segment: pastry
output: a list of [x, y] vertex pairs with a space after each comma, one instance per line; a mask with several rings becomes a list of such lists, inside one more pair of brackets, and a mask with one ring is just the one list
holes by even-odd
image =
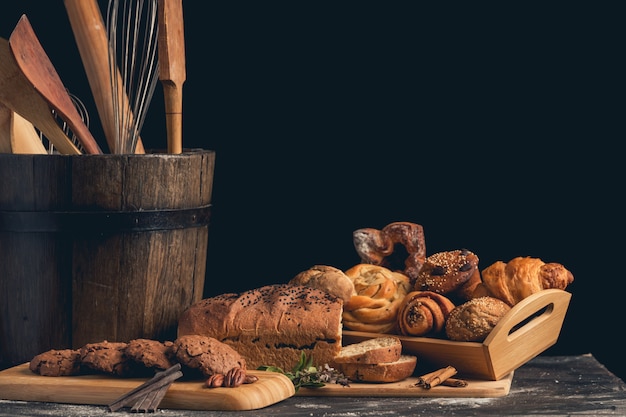
[[343, 316], [343, 323], [344, 327], [351, 330], [381, 333], [394, 333], [398, 308], [404, 297], [410, 290], [410, 282], [408, 277], [402, 273], [392, 271], [384, 267], [370, 264], [357, 264], [344, 273], [353, 280], [356, 293], [344, 307]]
[[419, 224], [408, 222], [393, 222], [379, 230], [374, 228], [363, 228], [353, 231], [353, 243], [362, 263], [383, 266], [394, 271], [402, 271], [410, 280], [414, 281], [425, 260], [426, 254], [425, 241], [423, 227]]
[[516, 257], [507, 263], [498, 261], [484, 269], [482, 273], [482, 284], [477, 287], [474, 292], [474, 297], [489, 295], [500, 299], [512, 306], [532, 294], [545, 289], [559, 289], [563, 290], [574, 281], [573, 274], [560, 263], [545, 263], [540, 258], [524, 257]]
[[446, 321], [451, 311], [455, 308], [455, 304], [443, 295], [430, 291], [412, 291], [405, 296], [400, 305], [397, 316], [398, 332], [403, 335], [418, 337], [431, 335], [436, 336], [444, 330]]
[[490, 333], [504, 315], [510, 311], [511, 307], [503, 301], [493, 297], [486, 296], [472, 299], [454, 308], [451, 312], [446, 322], [445, 331], [448, 338], [453, 341], [476, 342], [482, 342]]
[[313, 357], [316, 364], [330, 363], [342, 348], [342, 321], [343, 301], [321, 290], [305, 286], [285, 284], [274, 284], [236, 294], [224, 294], [202, 300], [188, 308], [178, 319], [178, 337], [186, 335], [202, 335], [212, 337], [232, 347], [244, 357], [250, 370], [263, 365], [276, 366], [286, 370], [292, 369], [299, 361], [303, 353], [308, 357]]
[[451, 298], [455, 298], [455, 291], [459, 291], [474, 275], [478, 268], [479, 259], [477, 255], [466, 249], [455, 250], [439, 252], [428, 256], [423, 265], [414, 284], [413, 289], [417, 291], [430, 291], [445, 295]]

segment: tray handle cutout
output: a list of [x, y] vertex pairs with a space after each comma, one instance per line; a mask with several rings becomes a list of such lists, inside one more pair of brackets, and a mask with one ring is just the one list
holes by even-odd
[[517, 304], [503, 317], [484, 341], [483, 345], [510, 343], [531, 333], [535, 335], [545, 332], [558, 337], [571, 297], [571, 293], [557, 289], [549, 289], [532, 294]]

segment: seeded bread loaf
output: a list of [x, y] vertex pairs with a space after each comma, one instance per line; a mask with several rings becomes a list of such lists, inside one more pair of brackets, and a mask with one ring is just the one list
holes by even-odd
[[339, 363], [335, 365], [336, 369], [343, 373], [350, 380], [356, 382], [369, 382], [378, 383], [395, 382], [400, 381], [409, 377], [413, 374], [417, 363], [417, 357], [410, 355], [401, 355], [398, 361], [373, 364], [353, 363]]
[[209, 336], [229, 345], [245, 358], [249, 369], [255, 369], [262, 365], [277, 366], [285, 370], [291, 370], [298, 362], [303, 352], [317, 364], [322, 365], [331, 361], [341, 350], [341, 336], [343, 304], [342, 300], [321, 290], [305, 286], [286, 284], [274, 284], [236, 294], [232, 293], [205, 299], [191, 306], [179, 317], [178, 328], [178, 336], [194, 334]]
[[384, 362], [395, 362], [400, 358], [402, 351], [402, 345], [399, 338], [391, 336], [382, 336], [375, 338], [366, 340], [344, 346], [341, 351], [334, 359], [334, 363], [351, 363], [374, 364]]

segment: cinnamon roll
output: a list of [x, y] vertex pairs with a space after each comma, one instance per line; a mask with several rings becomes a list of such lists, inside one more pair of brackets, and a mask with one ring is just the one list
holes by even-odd
[[402, 301], [399, 307], [397, 315], [397, 326], [399, 333], [403, 335], [419, 337], [420, 336], [435, 335], [442, 332], [445, 328], [446, 321], [451, 311], [455, 308], [455, 304], [445, 296], [431, 291], [412, 291], [407, 294]]

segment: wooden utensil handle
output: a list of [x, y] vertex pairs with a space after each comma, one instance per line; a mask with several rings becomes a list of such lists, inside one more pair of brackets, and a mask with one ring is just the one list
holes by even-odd
[[158, 42], [159, 64], [159, 78], [162, 82], [164, 94], [166, 118], [168, 153], [182, 153], [182, 93], [183, 85], [186, 79], [184, 36], [182, 5], [182, 0], [158, 0], [158, 7], [159, 35]]

